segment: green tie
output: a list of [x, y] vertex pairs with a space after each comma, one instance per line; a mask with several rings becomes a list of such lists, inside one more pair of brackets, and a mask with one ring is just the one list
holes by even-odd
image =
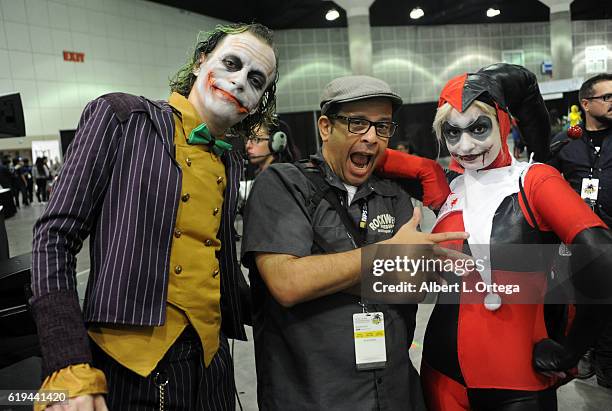
[[215, 154], [220, 157], [224, 152], [232, 150], [232, 145], [226, 141], [215, 139], [211, 134], [206, 124], [203, 123], [193, 129], [190, 134], [187, 140], [187, 144], [200, 144], [207, 145], [213, 152]]

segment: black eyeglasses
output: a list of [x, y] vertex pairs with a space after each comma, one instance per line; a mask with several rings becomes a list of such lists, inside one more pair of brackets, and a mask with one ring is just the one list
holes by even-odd
[[397, 127], [397, 123], [390, 121], [380, 121], [376, 122], [361, 118], [349, 117], [338, 115], [330, 115], [329, 118], [334, 119], [338, 119], [346, 121], [348, 125], [348, 131], [352, 133], [362, 135], [367, 133], [372, 126], [374, 126], [377, 136], [386, 139], [392, 137]]
[[248, 140], [246, 141], [253, 143], [257, 145], [261, 142], [270, 140], [269, 138], [259, 137], [250, 137], [246, 139]]
[[599, 96], [585, 97], [585, 99], [590, 100], [596, 99], [600, 99], [604, 101], [605, 102], [612, 102], [612, 93], [610, 93]]

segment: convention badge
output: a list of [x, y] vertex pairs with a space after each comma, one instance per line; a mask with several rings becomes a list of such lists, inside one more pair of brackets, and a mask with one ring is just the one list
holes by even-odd
[[384, 368], [386, 364], [386, 352], [384, 326], [384, 316], [382, 312], [366, 312], [364, 313], [357, 313], [353, 314], [353, 321], [356, 364], [357, 370], [368, 370]]
[[596, 201], [598, 196], [599, 179], [582, 178], [581, 197], [585, 200], [591, 200]]

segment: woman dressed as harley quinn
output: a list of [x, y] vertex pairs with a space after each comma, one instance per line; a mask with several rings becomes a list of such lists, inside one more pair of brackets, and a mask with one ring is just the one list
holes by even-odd
[[[521, 305], [511, 296], [493, 291], [461, 293], [456, 304], [437, 304], [429, 321], [425, 337], [421, 375], [429, 411], [483, 410], [510, 411], [548, 411], [557, 409], [556, 388], [600, 332], [611, 306], [578, 303], [572, 326], [561, 343], [550, 339], [546, 328], [543, 303], [525, 304], [525, 292], [535, 295], [528, 302], [538, 302], [541, 290], [545, 290], [549, 259], [542, 257], [536, 265], [525, 263], [525, 257], [508, 245], [531, 245], [526, 248], [531, 251], [539, 244], [563, 243], [576, 245], [573, 258], [580, 258], [589, 264], [576, 265], [572, 277], [575, 287], [586, 295], [604, 298], [612, 295], [612, 253], [597, 253], [592, 245], [612, 244], [611, 232], [572, 189], [556, 170], [544, 164], [518, 162], [510, 155], [506, 142], [510, 127], [509, 111], [517, 118], [520, 130], [530, 149], [544, 160], [550, 132], [548, 117], [534, 74], [519, 66], [498, 64], [471, 74], [464, 74], [449, 81], [442, 91], [433, 127], [438, 138], [444, 141], [452, 157], [449, 175], [451, 188], [440, 183], [436, 189], [449, 194], [438, 215], [433, 232], [466, 231], [471, 235], [468, 242], [472, 256], [486, 262], [484, 269], [454, 280], [463, 282], [463, 288], [474, 291], [475, 283], [521, 286]], [[399, 152], [389, 151], [381, 170], [387, 175], [399, 177], [414, 177], [413, 167], [407, 165], [412, 159]]]

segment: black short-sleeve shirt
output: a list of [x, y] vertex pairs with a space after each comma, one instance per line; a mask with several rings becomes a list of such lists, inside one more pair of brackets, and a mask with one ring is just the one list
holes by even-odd
[[612, 226], [612, 127], [604, 130], [594, 131], [584, 130], [583, 136], [579, 139], [570, 139], [565, 131], [558, 134], [553, 138], [552, 143], [566, 140], [570, 140], [548, 163], [559, 170], [577, 193], [581, 193], [582, 182], [583, 178], [592, 178], [599, 179], [599, 187], [598, 196], [593, 208], [595, 212], [608, 226]]
[[[294, 164], [273, 164], [257, 177], [245, 208], [242, 261], [250, 270], [254, 312], [254, 333], [258, 386], [258, 402], [260, 410], [424, 410], [419, 377], [410, 360], [408, 353], [414, 333], [417, 305], [369, 305], [368, 310], [384, 312], [387, 358], [387, 366], [381, 370], [357, 371], [355, 364], [352, 315], [361, 311], [358, 297], [341, 292], [285, 308], [270, 295], [254, 264], [254, 253], [277, 253], [305, 257], [317, 252], [319, 248], [313, 245], [313, 232], [317, 231], [338, 252], [352, 250], [354, 245], [336, 211], [323, 198], [315, 210], [309, 210], [308, 203], [315, 191], [313, 186]], [[360, 220], [364, 202], [368, 210], [366, 242], [371, 244], [391, 237], [413, 214], [410, 196], [394, 182], [374, 176], [359, 187], [348, 209], [355, 223]], [[320, 164], [326, 182], [340, 191], [343, 197], [343, 205], [347, 204], [346, 189], [319, 154], [311, 157], [313, 163]]]

